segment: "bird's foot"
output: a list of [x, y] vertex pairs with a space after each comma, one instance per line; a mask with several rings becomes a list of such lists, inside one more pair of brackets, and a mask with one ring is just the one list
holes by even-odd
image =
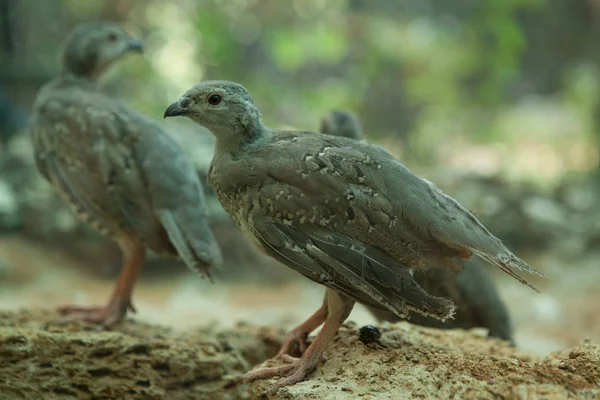
[[311, 343], [308, 340], [309, 332], [293, 330], [288, 333], [288, 334], [278, 353], [273, 359], [281, 359], [285, 355], [297, 355], [301, 356]]
[[[280, 388], [293, 385], [306, 379], [317, 367], [319, 363], [307, 358], [296, 358], [283, 353], [280, 359], [287, 364], [279, 367], [266, 368], [248, 372], [243, 377], [244, 382], [250, 382], [261, 379], [269, 379], [278, 376], [283, 378], [269, 387], [266, 392], [267, 395], [275, 395]], [[324, 362], [328, 359], [324, 356], [318, 359]]]
[[136, 311], [130, 301], [114, 301], [103, 307], [95, 306], [97, 307], [66, 306], [60, 307], [58, 310], [62, 316], [58, 321], [59, 324], [64, 324], [73, 321], [81, 321], [96, 325], [105, 328], [109, 328], [119, 323], [124, 317], [127, 311], [127, 310]]

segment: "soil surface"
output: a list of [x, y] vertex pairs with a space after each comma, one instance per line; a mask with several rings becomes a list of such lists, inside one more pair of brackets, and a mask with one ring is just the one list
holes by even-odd
[[56, 324], [57, 314], [49, 311], [0, 312], [0, 400], [37, 399], [181, 399], [220, 400], [249, 399], [248, 387], [240, 381], [241, 375], [258, 362], [274, 355], [280, 345], [274, 332], [241, 324], [232, 329], [218, 331], [210, 328], [198, 329], [183, 333], [164, 327], [126, 320], [115, 331], [100, 331], [80, 323]]
[[[284, 336], [284, 329], [257, 327], [241, 323], [229, 328], [210, 326], [181, 331], [151, 324], [127, 320], [112, 331], [98, 331], [78, 322], [58, 326], [56, 313], [43, 310], [0, 312], [0, 399], [195, 399], [260, 399], [271, 381], [259, 381], [249, 385], [242, 383], [240, 377], [255, 365], [275, 354]], [[506, 399], [531, 399], [600, 398], [600, 346], [587, 340], [574, 348], [539, 358], [522, 352], [501, 341], [486, 338], [483, 330], [461, 331], [443, 331], [418, 327], [402, 321], [397, 324], [384, 324], [379, 327], [382, 335], [377, 343], [363, 344], [359, 339], [359, 327], [352, 323], [345, 324], [327, 352], [328, 361], [306, 381], [280, 390], [275, 399], [445, 399], [449, 398]], [[276, 365], [273, 360], [262, 365]]]
[[[554, 353], [543, 359], [539, 359], [519, 351], [502, 341], [486, 338], [483, 331], [443, 331], [419, 327], [403, 322], [396, 324], [385, 324], [380, 327], [382, 335], [378, 343], [363, 344], [359, 339], [358, 326], [348, 324], [342, 329], [327, 353], [329, 359], [309, 380], [279, 390], [275, 398], [282, 399], [307, 400], [379, 399], [383, 400], [422, 399], [585, 399], [600, 398], [600, 346], [586, 340], [573, 349]], [[252, 398], [267, 398], [262, 394], [275, 380], [254, 382], [251, 387]], [[277, 362], [269, 361], [260, 366], [277, 366]]]

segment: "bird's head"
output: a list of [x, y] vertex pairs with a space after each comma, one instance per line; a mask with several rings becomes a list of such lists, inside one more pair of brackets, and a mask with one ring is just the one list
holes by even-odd
[[92, 22], [79, 25], [68, 35], [63, 48], [63, 71], [80, 77], [84, 77], [94, 80], [113, 63], [129, 52], [143, 52], [142, 42], [130, 36], [119, 25], [108, 22]]
[[233, 141], [241, 143], [250, 143], [259, 137], [266, 128], [262, 124], [259, 112], [247, 90], [240, 84], [228, 81], [205, 81], [194, 86], [175, 102], [168, 107], [164, 114], [164, 118], [179, 116], [184, 116], [209, 129], [216, 137], [218, 141]]
[[362, 134], [362, 130], [360, 122], [357, 116], [348, 111], [334, 110], [324, 116], [321, 120], [321, 126], [320, 131], [328, 135], [345, 137], [353, 139], [361, 139]]

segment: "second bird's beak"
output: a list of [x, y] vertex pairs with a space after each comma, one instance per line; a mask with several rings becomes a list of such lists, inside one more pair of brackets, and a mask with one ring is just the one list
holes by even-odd
[[178, 100], [170, 105], [166, 110], [164, 114], [163, 118], [179, 116], [184, 115], [188, 112], [187, 108], [181, 106], [180, 104], [180, 100]]
[[127, 43], [127, 47], [129, 51], [139, 52], [143, 52], [144, 48], [143, 43], [139, 40], [134, 38], [130, 38]]

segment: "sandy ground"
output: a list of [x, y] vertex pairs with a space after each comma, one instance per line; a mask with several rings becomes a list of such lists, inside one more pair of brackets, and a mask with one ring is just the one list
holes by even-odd
[[[243, 319], [257, 325], [269, 324], [291, 327], [310, 315], [321, 304], [323, 288], [301, 277], [285, 282], [270, 285], [227, 279], [214, 285], [188, 272], [180, 265], [173, 265], [173, 273], [142, 274], [134, 295], [134, 303], [139, 313], [129, 316], [138, 320], [170, 326], [179, 329], [208, 325], [230, 326]], [[558, 262], [555, 257], [547, 255], [528, 259], [552, 279], [535, 281], [543, 294], [538, 294], [499, 274], [495, 274], [502, 296], [506, 301], [514, 321], [517, 345], [522, 351], [543, 356], [560, 349], [576, 346], [585, 338], [600, 342], [600, 292], [597, 288], [600, 277], [600, 269], [595, 263], [596, 257], [591, 255], [576, 262]], [[99, 278], [56, 249], [44, 247], [24, 239], [13, 237], [0, 237], [0, 309], [13, 310], [24, 308], [54, 307], [68, 303], [83, 305], [102, 304], [107, 300], [114, 282], [113, 278]], [[360, 325], [376, 322], [363, 306], [356, 306], [349, 319]]]

